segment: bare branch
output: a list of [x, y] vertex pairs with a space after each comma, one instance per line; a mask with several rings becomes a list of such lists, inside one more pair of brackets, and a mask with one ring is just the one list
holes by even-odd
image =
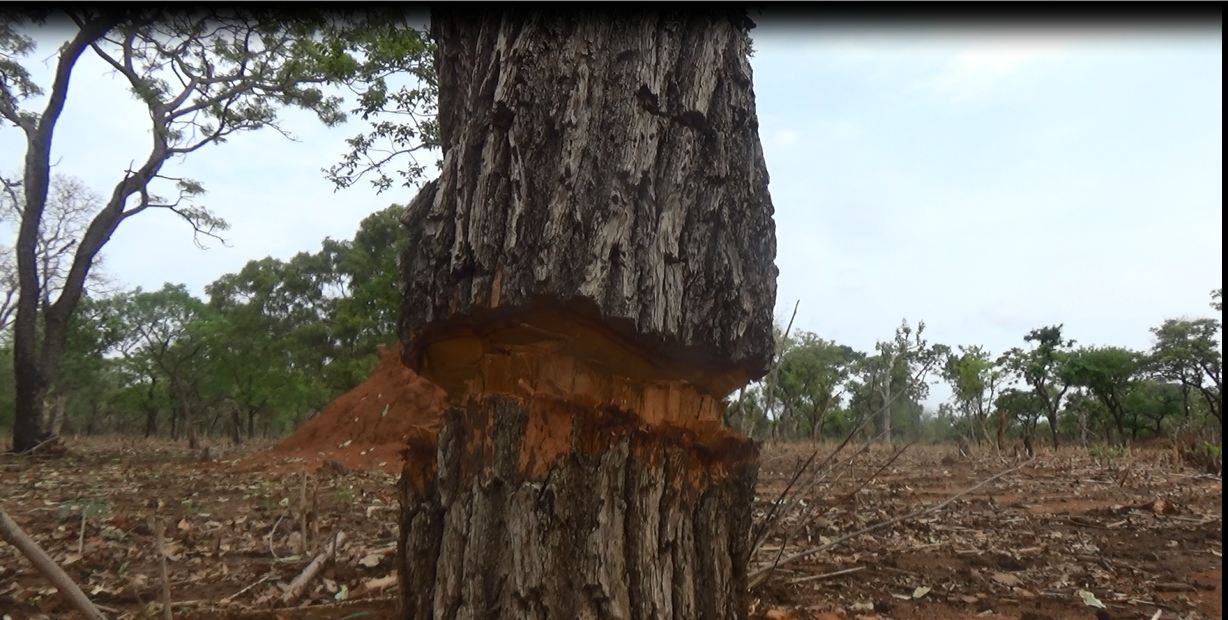
[[0, 510], [0, 537], [16, 548], [29, 559], [34, 567], [53, 584], [66, 600], [72, 606], [85, 617], [94, 620], [103, 620], [104, 616], [70, 577], [47, 555], [45, 551], [18, 526], [1, 507]]

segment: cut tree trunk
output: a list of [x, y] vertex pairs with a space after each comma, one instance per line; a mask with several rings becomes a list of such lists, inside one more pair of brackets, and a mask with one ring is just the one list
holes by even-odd
[[497, 321], [511, 321], [544, 305], [561, 307], [568, 315], [586, 315], [652, 354], [655, 362], [704, 368], [704, 379], [727, 392], [764, 371], [772, 351], [772, 312], [775, 295], [775, 239], [767, 174], [758, 137], [744, 17], [733, 15], [633, 15], [621, 10], [604, 16], [589, 8], [582, 16], [557, 10], [432, 15], [438, 50], [440, 122], [445, 159], [439, 178], [423, 187], [406, 216], [411, 242], [404, 261], [407, 287], [401, 325], [410, 366], [431, 368], [430, 345]]
[[434, 8], [431, 17], [439, 75], [439, 118], [444, 158], [440, 176], [422, 189], [404, 216], [411, 241], [402, 259], [405, 296], [400, 328], [406, 365], [447, 390], [449, 406], [436, 424], [422, 427], [410, 442], [401, 484], [402, 508], [398, 566], [405, 617], [737, 618], [745, 616], [750, 514], [757, 468], [757, 445], [721, 424], [728, 394], [764, 373], [772, 353], [775, 234], [751, 86], [748, 21], [742, 13], [581, 12], [537, 7], [481, 12]]
[[612, 408], [597, 409], [564, 401], [525, 401], [513, 396], [488, 396], [447, 411], [438, 440], [437, 469], [425, 476], [416, 470], [403, 478], [401, 559], [402, 597], [406, 618], [446, 618], [501, 617], [510, 618], [737, 618], [745, 616], [750, 513], [756, 475], [755, 445], [729, 432], [696, 439], [683, 432], [641, 428], [643, 421], [633, 413]]

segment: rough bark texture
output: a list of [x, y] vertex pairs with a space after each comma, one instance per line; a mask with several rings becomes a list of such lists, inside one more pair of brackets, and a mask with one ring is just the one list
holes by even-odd
[[[402, 480], [402, 528], [399, 551], [404, 612], [408, 618], [736, 618], [745, 616], [750, 514], [756, 477], [755, 446], [731, 435], [723, 441], [697, 447], [671, 435], [640, 431], [636, 417], [615, 410], [595, 411], [562, 403], [528, 409], [519, 399], [491, 396], [447, 411], [438, 440], [437, 471], [425, 476], [406, 475]], [[572, 421], [567, 437], [557, 438], [565, 446], [540, 480], [527, 476], [526, 463], [541, 455], [543, 443], [531, 430], [551, 416], [568, 416]]]
[[422, 351], [443, 324], [471, 325], [488, 317], [524, 314], [538, 304], [558, 304], [589, 313], [663, 360], [742, 371], [740, 381], [761, 376], [772, 353], [771, 327], [776, 275], [774, 229], [767, 174], [758, 137], [745, 17], [717, 11], [678, 14], [537, 10], [433, 12], [432, 25], [438, 46], [440, 124], [445, 158], [441, 174], [413, 200], [406, 218], [411, 238], [403, 266], [407, 276], [402, 328], [408, 365], [419, 371]]
[[749, 526], [758, 451], [754, 443], [722, 426], [725, 395], [763, 373], [771, 356], [776, 267], [772, 208], [757, 130], [744, 16], [735, 14], [585, 13], [539, 8], [462, 15], [434, 9], [431, 22], [438, 48], [443, 170], [412, 202], [404, 219], [411, 238], [402, 262], [406, 290], [401, 329], [405, 364], [447, 391], [450, 408], [410, 438], [403, 475], [398, 567], [405, 618], [736, 618], [745, 617]]

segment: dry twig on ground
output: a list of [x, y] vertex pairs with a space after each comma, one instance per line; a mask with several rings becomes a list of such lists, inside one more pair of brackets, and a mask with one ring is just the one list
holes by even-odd
[[73, 607], [89, 620], [105, 620], [104, 616], [75, 583], [9, 516], [4, 510], [0, 507], [0, 537], [15, 547], [30, 560], [34, 567], [49, 580]]
[[1034, 457], [1014, 467], [1002, 471], [994, 475], [958, 492], [939, 503], [916, 510], [901, 516], [889, 519], [836, 538], [824, 544], [810, 548], [779, 560], [770, 565], [751, 572], [748, 585], [753, 588], [763, 583], [775, 569], [780, 568], [833, 548], [849, 540], [941, 509], [958, 499], [974, 491], [1009, 474], [1019, 470], [1035, 461]]
[[170, 584], [166, 561], [166, 556], [162, 533], [162, 524], [157, 514], [155, 506], [150, 513], [149, 524], [155, 540], [155, 549], [158, 559], [159, 573], [163, 611], [162, 615], [167, 620], [172, 620], [173, 616], [172, 611]]
[[291, 605], [300, 598], [311, 581], [322, 571], [328, 560], [332, 559], [341, 545], [345, 542], [347, 537], [344, 532], [340, 532], [335, 537], [334, 541], [316, 556], [312, 561], [290, 584], [282, 599], [283, 604]]

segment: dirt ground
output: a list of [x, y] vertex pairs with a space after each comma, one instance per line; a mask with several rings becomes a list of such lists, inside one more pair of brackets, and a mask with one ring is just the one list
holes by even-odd
[[[0, 455], [0, 505], [70, 574], [110, 617], [154, 617], [160, 590], [155, 545], [147, 520], [155, 499], [166, 530], [169, 578], [176, 618], [383, 618], [393, 610], [396, 515], [394, 452], [370, 448], [365, 472], [322, 455], [284, 455], [254, 445], [237, 452], [213, 448], [207, 458], [170, 443], [112, 439], [81, 439], [61, 459]], [[1157, 449], [1095, 459], [1083, 451], [1042, 452], [1033, 462], [934, 512], [852, 540], [804, 560], [778, 567], [752, 594], [754, 618], [1220, 618], [1222, 607], [1222, 478], [1183, 468], [1169, 452]], [[985, 453], [962, 459], [953, 447], [910, 447], [886, 468], [893, 449], [879, 445], [865, 450], [847, 449], [825, 478], [811, 485], [809, 474], [798, 482], [807, 492], [778, 511], [783, 516], [755, 555], [752, 570], [862, 528], [936, 503], [1017, 463]], [[76, 618], [14, 548], [0, 542], [0, 618]], [[757, 526], [813, 446], [763, 446]], [[326, 540], [341, 531], [349, 537], [339, 556], [292, 609], [280, 602], [285, 588]], [[307, 550], [301, 546], [304, 513], [307, 517]], [[819, 462], [832, 447], [821, 445]]]
[[[1222, 478], [1183, 468], [1173, 453], [1159, 448], [1093, 459], [1084, 449], [1040, 453], [1036, 460], [936, 511], [852, 540], [807, 560], [779, 569], [756, 591], [755, 612], [766, 618], [833, 618], [856, 617], [911, 618], [1220, 618], [1222, 614]], [[986, 453], [963, 459], [954, 446], [910, 447], [876, 477], [895, 452], [884, 445], [863, 452], [847, 448], [821, 483], [797, 501], [814, 505], [810, 509], [795, 504], [757, 553], [754, 564], [760, 566], [865, 527], [936, 504], [1020, 462]], [[760, 521], [814, 446], [764, 446], [760, 477], [758, 517]], [[819, 463], [832, 447], [821, 446]]]

